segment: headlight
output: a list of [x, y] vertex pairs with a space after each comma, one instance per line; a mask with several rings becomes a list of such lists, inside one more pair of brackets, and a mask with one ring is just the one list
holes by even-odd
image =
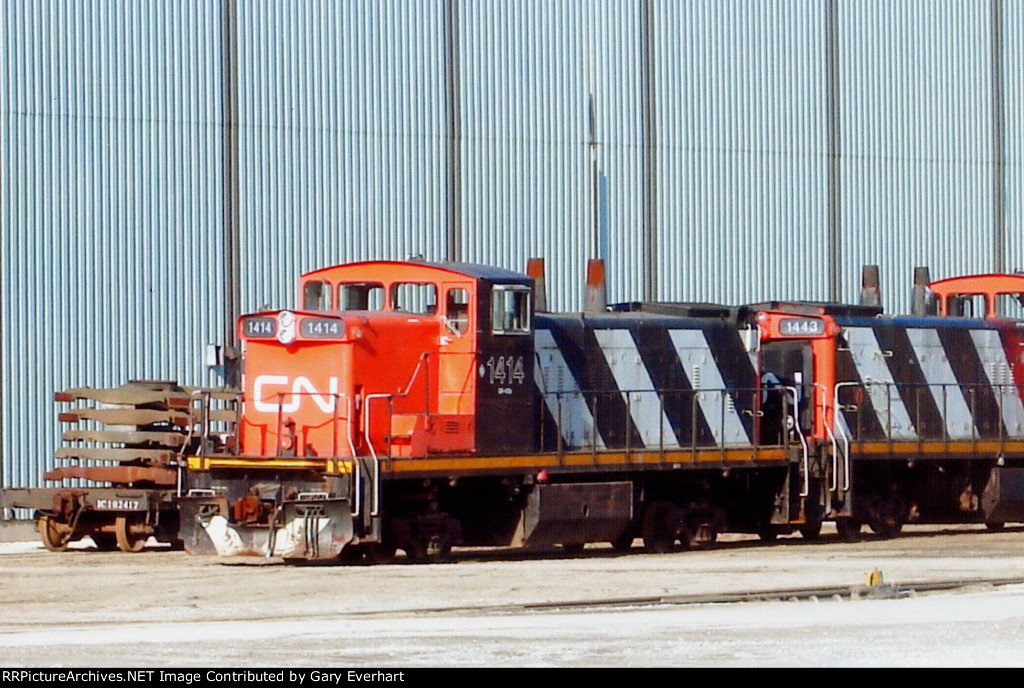
[[281, 311], [277, 316], [277, 322], [278, 326], [276, 336], [279, 342], [283, 344], [289, 344], [293, 342], [296, 336], [295, 327], [295, 314], [289, 311]]

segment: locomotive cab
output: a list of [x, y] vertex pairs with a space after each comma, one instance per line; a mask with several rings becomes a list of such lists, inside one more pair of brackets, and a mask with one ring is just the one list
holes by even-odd
[[[532, 280], [516, 273], [473, 265], [414, 262], [366, 262], [327, 268], [303, 275], [298, 289], [302, 310], [242, 317], [239, 331], [245, 343], [245, 407], [241, 446], [243, 454], [335, 457], [358, 455], [415, 457], [459, 453], [517, 453], [531, 450], [532, 360]], [[477, 419], [499, 419], [501, 423], [478, 423]]]
[[989, 319], [1014, 317], [1020, 318], [1024, 304], [1024, 274], [986, 274], [948, 278], [930, 283], [929, 289], [936, 299], [938, 314], [944, 316], [985, 318]]

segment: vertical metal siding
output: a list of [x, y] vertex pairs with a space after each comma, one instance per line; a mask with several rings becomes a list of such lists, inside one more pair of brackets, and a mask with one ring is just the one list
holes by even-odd
[[[112, 385], [143, 376], [206, 382], [200, 363], [202, 343], [218, 340], [222, 315], [221, 1], [0, 0], [0, 231], [3, 485], [38, 485], [60, 437], [51, 393], [69, 385]], [[294, 303], [297, 274], [326, 264], [370, 258], [443, 257], [447, 246], [444, 2], [237, 0], [242, 310]], [[657, 153], [658, 291], [660, 298], [736, 302], [777, 298], [823, 298], [828, 290], [825, 6], [816, 0], [653, 0], [651, 41]], [[608, 261], [610, 300], [638, 299], [643, 277], [643, 131], [640, 3], [615, 0], [523, 0], [515, 2], [460, 1], [462, 258], [522, 270], [529, 255], [547, 256], [552, 308], [579, 308], [586, 259], [598, 253]], [[906, 310], [912, 267], [927, 263], [934, 277], [987, 270], [991, 252], [991, 121], [989, 7], [987, 0], [839, 2], [843, 297], [856, 300], [861, 263], [880, 264], [887, 309]], [[1024, 269], [1024, 2], [1005, 2], [1004, 7], [1006, 237], [1008, 267]], [[599, 181], [598, 240], [594, 242], [589, 105], [595, 105]]]
[[61, 437], [52, 393], [71, 385], [117, 385], [131, 378], [174, 377], [197, 384], [206, 381], [200, 364], [202, 344], [215, 339], [220, 316], [216, 294], [222, 277], [219, 261], [220, 176], [216, 33], [220, 2], [65, 2], [9, 0], [2, 3], [0, 114], [2, 120], [0, 210], [2, 229], [2, 321], [3, 485], [40, 485]]
[[[529, 0], [512, 3], [464, 2], [460, 7], [460, 34], [462, 121], [463, 248], [466, 259], [523, 271], [528, 256], [546, 257], [549, 304], [552, 309], [581, 309], [586, 259], [600, 255], [606, 259], [610, 300], [638, 298], [641, 279], [642, 164], [639, 77], [639, 6], [614, 0]], [[589, 109], [591, 96], [594, 104], [597, 140], [596, 151], [599, 188], [598, 237], [595, 242]]]
[[241, 289], [243, 313], [268, 303], [281, 306], [294, 305], [296, 279], [302, 272], [334, 263], [375, 258], [404, 258], [412, 253], [442, 260], [446, 245], [446, 191], [443, 0], [400, 2], [308, 0], [297, 2], [243, 0], [238, 5], [239, 122]]
[[905, 312], [909, 309], [913, 267], [928, 264], [933, 279], [991, 269], [992, 246], [991, 99], [989, 3], [975, 0], [874, 2], [839, 3], [843, 207], [844, 238], [842, 252], [849, 263], [843, 295], [854, 300], [859, 290], [859, 265], [879, 264], [881, 272], [883, 302], [888, 312]]
[[827, 160], [823, 4], [812, 0], [706, 1], [681, 3], [666, 0], [655, 5], [655, 56], [658, 158], [659, 285], [659, 297], [666, 300], [701, 300], [734, 303], [770, 298], [823, 298], [827, 281]]
[[1008, 270], [1024, 271], [1024, 2], [1005, 2], [1003, 6], [1004, 124], [1004, 180], [1006, 253], [1004, 262]]

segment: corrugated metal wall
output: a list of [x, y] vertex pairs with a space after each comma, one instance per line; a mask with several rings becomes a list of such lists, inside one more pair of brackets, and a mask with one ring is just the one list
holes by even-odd
[[659, 297], [663, 299], [737, 303], [774, 298], [823, 298], [827, 282], [827, 242], [826, 128], [824, 81], [824, 4], [813, 0], [723, 2], [719, 0], [679, 3], [668, 0], [658, 3], [655, 26], [658, 201]]
[[83, 0], [73, 2], [9, 0], [1, 3], [0, 140], [2, 251], [2, 400], [2, 482], [7, 485], [39, 485], [60, 440], [53, 391], [74, 385], [110, 386], [133, 378], [173, 378], [203, 383], [201, 342], [215, 341], [223, 314], [218, 301], [222, 282], [220, 173], [219, 2], [166, 3]]
[[240, 250], [241, 308], [244, 313], [269, 302], [281, 307], [295, 302], [295, 282], [300, 273], [330, 264], [375, 258], [401, 259], [414, 254], [443, 260], [446, 235], [443, 0], [404, 2], [309, 0], [294, 2], [241, 0], [237, 7], [239, 46], [238, 54], [240, 210], [238, 231]]
[[849, 265], [843, 295], [853, 300], [859, 292], [860, 264], [879, 264], [881, 271], [883, 303], [890, 312], [908, 312], [914, 266], [929, 265], [933, 279], [989, 270], [992, 263], [992, 137], [989, 2], [954, 0], [938, 3], [925, 0], [902, 0], [898, 2], [839, 2], [840, 68], [842, 263]]
[[610, 300], [633, 298], [640, 278], [641, 169], [637, 5], [613, 0], [588, 2], [529, 0], [511, 3], [462, 3], [459, 15], [463, 128], [462, 184], [463, 202], [462, 242], [466, 259], [523, 271], [530, 256], [544, 256], [548, 262], [548, 305], [553, 309], [581, 309], [586, 259], [600, 255], [607, 260]]
[[[533, 254], [547, 257], [550, 300], [556, 310], [581, 307], [585, 259], [597, 254], [607, 259], [611, 301], [644, 298], [643, 281], [652, 274], [657, 298], [735, 302], [776, 298], [825, 298], [829, 284], [830, 203], [838, 202], [843, 297], [856, 300], [861, 263], [879, 263], [889, 310], [906, 310], [912, 267], [929, 264], [934, 278], [990, 269], [993, 243], [991, 7], [1002, 6], [1006, 264], [1024, 269], [1024, 110], [1024, 3], [983, 0], [838, 2], [831, 0], [586, 0], [458, 1], [208, 0], [204, 2], [0, 0], [0, 137], [2, 252], [0, 395], [3, 484], [38, 485], [60, 436], [51, 394], [66, 385], [115, 385], [129, 378], [154, 377], [205, 383], [201, 346], [221, 339], [226, 316], [224, 236], [236, 238], [241, 311], [293, 302], [297, 274], [329, 263], [420, 254], [438, 260], [460, 245], [462, 259], [521, 269]], [[838, 197], [830, 189], [828, 15], [837, 11], [839, 164]], [[223, 42], [223, 9], [233, 7], [235, 44]], [[226, 146], [224, 121], [234, 121], [237, 149]], [[648, 265], [645, 238], [653, 229], [656, 263]], [[224, 98], [226, 78], [236, 97]]]
[[1005, 3], [1003, 9], [1004, 24], [1002, 34], [1003, 45], [1004, 91], [1003, 97], [1004, 119], [1004, 181], [1006, 248], [1005, 262], [1007, 270], [1024, 271], [1024, 2], [1015, 1]]

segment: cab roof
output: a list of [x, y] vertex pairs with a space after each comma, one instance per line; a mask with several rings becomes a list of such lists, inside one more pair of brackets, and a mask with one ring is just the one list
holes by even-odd
[[300, 277], [305, 278], [345, 268], [355, 267], [364, 268], [377, 265], [381, 266], [398, 267], [404, 266], [433, 268], [472, 278], [498, 282], [509, 282], [521, 284], [532, 284], [532, 278], [518, 272], [501, 268], [473, 263], [455, 262], [435, 262], [415, 259], [406, 261], [365, 261], [342, 264], [322, 268], [305, 273]]

